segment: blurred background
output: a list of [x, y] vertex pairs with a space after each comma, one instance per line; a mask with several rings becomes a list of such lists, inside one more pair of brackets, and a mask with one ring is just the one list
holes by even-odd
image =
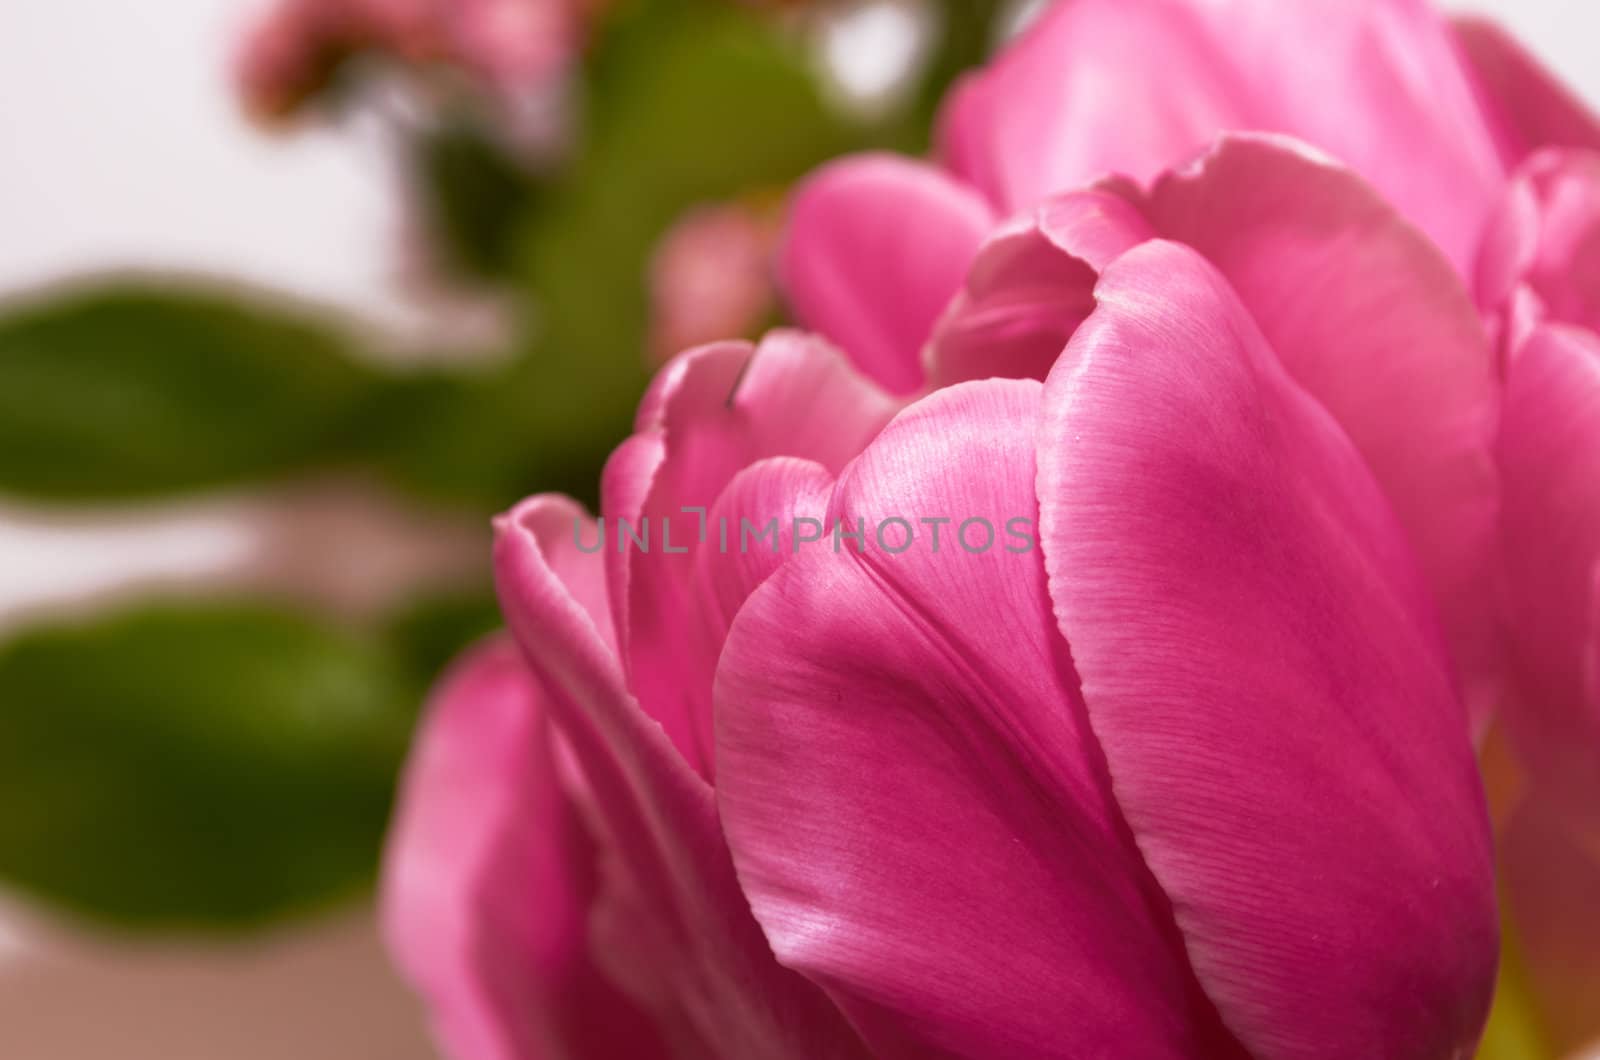
[[[496, 625], [487, 569], [488, 516], [534, 489], [560, 489], [588, 499], [654, 364], [687, 344], [758, 331], [783, 318], [766, 269], [787, 184], [826, 157], [870, 146], [923, 151], [934, 106], [950, 81], [1026, 20], [1032, 5], [991, 0], [455, 0], [164, 0], [159, 4], [61, 0], [0, 7], [0, 1055], [21, 1060], [432, 1057], [418, 1009], [387, 967], [372, 924], [371, 891], [397, 773], [426, 688], [457, 648]], [[1506, 0], [1453, 5], [1497, 14], [1598, 104], [1600, 8], [1590, 0]]]

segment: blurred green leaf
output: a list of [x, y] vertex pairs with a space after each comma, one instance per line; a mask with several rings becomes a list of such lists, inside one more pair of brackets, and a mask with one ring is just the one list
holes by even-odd
[[539, 185], [533, 176], [522, 168], [478, 121], [463, 114], [422, 133], [412, 146], [415, 168], [425, 193], [422, 203], [428, 230], [450, 265], [473, 277], [491, 281], [506, 277], [513, 269], [517, 249], [516, 236], [520, 219], [530, 208]]
[[995, 38], [999, 16], [1011, 5], [1005, 0], [943, 0], [937, 7], [937, 31], [931, 54], [916, 83], [911, 105], [890, 131], [890, 147], [909, 153], [922, 153], [931, 147], [938, 114], [954, 82], [965, 72], [984, 63], [988, 59]]
[[125, 498], [191, 489], [277, 474], [336, 456], [354, 411], [369, 395], [374, 372], [350, 358], [340, 341], [305, 319], [249, 305], [235, 297], [123, 285], [67, 294], [0, 314], [0, 491], [56, 500]]
[[420, 684], [429, 684], [463, 649], [504, 625], [493, 587], [486, 586], [476, 590], [439, 592], [420, 596], [398, 611], [385, 623], [384, 638]]
[[534, 462], [529, 473], [540, 483], [593, 480], [610, 449], [625, 436], [650, 371], [645, 359], [648, 261], [658, 237], [688, 206], [754, 193], [774, 193], [821, 161], [864, 143], [865, 133], [826, 105], [801, 44], [769, 18], [725, 3], [653, 0], [624, 11], [601, 38], [586, 74], [582, 149], [563, 180], [543, 196], [525, 231], [525, 284], [535, 299], [536, 340], [507, 383]]
[[362, 888], [372, 877], [420, 689], [380, 646], [295, 612], [240, 602], [143, 607], [89, 623], [29, 630], [0, 648], [0, 875], [30, 892], [92, 917], [139, 928], [243, 926], [326, 903]]

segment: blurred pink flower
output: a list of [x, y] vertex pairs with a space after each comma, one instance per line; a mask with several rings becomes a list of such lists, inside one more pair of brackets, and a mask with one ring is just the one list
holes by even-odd
[[375, 52], [409, 65], [439, 64], [457, 67], [478, 79], [486, 90], [511, 98], [544, 88], [564, 74], [581, 45], [594, 0], [280, 0], [244, 39], [236, 69], [241, 95], [251, 112], [265, 119], [284, 118], [325, 88], [345, 58], [357, 52]]
[[[452, 684], [438, 698], [409, 779], [384, 899], [391, 944], [431, 1003], [446, 1043], [462, 1058], [607, 1055], [573, 1036], [558, 1050], [479, 1048], [461, 1027], [546, 1025], [564, 1010], [555, 984], [599, 974], [650, 1019], [667, 1054], [689, 1057], [1136, 1056], [1453, 1058], [1470, 1054], [1487, 1009], [1496, 956], [1494, 887], [1483, 795], [1431, 599], [1369, 461], [1301, 380], [1343, 356], [1376, 356], [1357, 310], [1382, 305], [1401, 335], [1434, 328], [1488, 362], [1472, 308], [1443, 259], [1347, 172], [1270, 141], [1240, 141], [1179, 178], [1152, 217], [1235, 218], [1239, 241], [1207, 248], [1218, 259], [1289, 245], [1273, 264], [1285, 277], [1338, 274], [1293, 320], [1272, 311], [1272, 290], [1235, 286], [1194, 248], [1155, 238], [1136, 207], [1103, 190], [1058, 202], [1021, 241], [1062, 241], [1094, 260], [1088, 310], [1044, 379], [959, 380], [915, 401], [890, 397], [819, 340], [792, 333], [695, 349], [665, 367], [606, 471], [599, 525], [564, 497], [532, 497], [499, 522], [496, 559], [502, 603], [521, 654], [520, 709], [546, 719], [560, 752], [541, 760], [463, 731], [484, 691]], [[597, 881], [584, 900], [531, 866], [570, 865], [557, 830], [513, 827], [530, 788], [558, 791], [595, 850], [577, 864]], [[582, 941], [555, 970], [508, 926], [533, 908], [544, 930]], [[1338, 399], [1385, 410], [1389, 383], [1377, 379]], [[482, 829], [490, 835], [471, 858], [439, 853], [442, 844]], [[455, 745], [472, 784], [426, 766]], [[1425, 373], [1443, 351], [1424, 348], [1395, 374]], [[1319, 235], [1314, 211], [1332, 196], [1338, 220]], [[1020, 519], [1030, 533], [1002, 544], [992, 534]], [[1470, 519], [1476, 498], [1434, 497]], [[645, 552], [621, 524], [654, 536]], [[1410, 473], [1399, 452], [1384, 472]]]
[[731, 336], [750, 334], [777, 308], [771, 260], [776, 241], [776, 224], [758, 208], [742, 203], [733, 202], [696, 207], [679, 218], [658, 243], [650, 266], [651, 318], [649, 343], [652, 360], [661, 364], [681, 350]]

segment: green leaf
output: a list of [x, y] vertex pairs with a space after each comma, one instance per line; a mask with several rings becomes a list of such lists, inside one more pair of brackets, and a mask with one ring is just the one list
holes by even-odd
[[282, 473], [336, 456], [351, 416], [369, 394], [374, 372], [351, 359], [340, 342], [306, 319], [250, 305], [235, 297], [123, 285], [58, 296], [0, 316], [0, 491], [53, 500], [120, 499], [193, 489]]
[[439, 125], [420, 133], [412, 148], [414, 165], [423, 193], [421, 204], [429, 232], [449, 263], [470, 277], [493, 281], [505, 277], [515, 264], [517, 224], [532, 204], [538, 184], [479, 121], [467, 115], [452, 115]]
[[563, 183], [545, 195], [525, 234], [525, 284], [536, 300], [538, 334], [515, 385], [523, 417], [540, 428], [535, 443], [540, 479], [571, 478], [571, 468], [588, 466], [592, 473], [629, 430], [632, 413], [647, 381], [648, 261], [660, 234], [689, 206], [757, 192], [776, 192], [820, 162], [863, 143], [865, 134], [826, 105], [801, 44], [769, 18], [728, 4], [654, 0], [625, 13], [601, 40], [587, 77], [583, 149]]
[[378, 645], [294, 612], [244, 602], [148, 606], [84, 624], [34, 629], [0, 648], [0, 876], [31, 893], [97, 919], [137, 928], [246, 926], [284, 914], [318, 907], [363, 888], [372, 877], [420, 689]]
[[428, 684], [467, 647], [504, 624], [493, 587], [486, 586], [475, 590], [447, 591], [419, 596], [397, 612], [385, 624], [384, 637], [399, 659], [403, 660], [419, 683]]

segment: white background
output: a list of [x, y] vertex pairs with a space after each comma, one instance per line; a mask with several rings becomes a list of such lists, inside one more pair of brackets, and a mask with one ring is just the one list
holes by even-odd
[[[88, 270], [146, 266], [214, 272], [283, 287], [397, 328], [408, 323], [408, 309], [395, 273], [400, 210], [392, 167], [372, 131], [312, 131], [273, 141], [241, 122], [225, 66], [251, 0], [0, 0], [0, 296]], [[113, 1055], [133, 1060], [267, 1060], [414, 1060], [428, 1056], [415, 1008], [387, 971], [365, 916], [312, 927], [257, 947], [137, 947], [87, 938], [29, 917], [0, 921], [0, 1055], [26, 1060], [90, 1060]], [[118, 567], [179, 573], [225, 562], [239, 543], [209, 515], [165, 515], [149, 526], [117, 528], [119, 545], [55, 520], [0, 511], [0, 614], [54, 594], [78, 595]], [[1496, 13], [1591, 99], [1600, 100], [1600, 4], [1593, 0], [1503, 0], [1451, 5]], [[373, 519], [393, 525], [380, 506]]]

